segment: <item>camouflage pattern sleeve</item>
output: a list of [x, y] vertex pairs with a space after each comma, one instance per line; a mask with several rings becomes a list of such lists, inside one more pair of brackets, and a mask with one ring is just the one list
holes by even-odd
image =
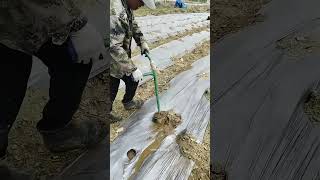
[[[83, 5], [85, 5], [85, 1], [83, 2], [72, 0], [73, 1], [69, 1], [70, 12], [71, 16], [74, 17], [71, 28], [71, 31], [75, 32], [79, 30], [87, 24], [88, 20], [88, 19], [85, 15], [83, 11]], [[67, 2], [69, 2], [68, 1], [64, 1]]]
[[130, 74], [137, 69], [130, 57], [129, 59], [128, 53], [123, 47], [126, 37], [126, 28], [122, 26], [125, 21], [124, 21], [116, 15], [112, 15], [114, 16], [110, 16], [110, 53], [112, 58], [111, 62], [110, 73], [112, 77], [119, 78], [126, 74]]
[[140, 29], [137, 23], [134, 18], [133, 14], [132, 13], [133, 19], [133, 23], [132, 21], [133, 30], [132, 28], [133, 33], [133, 37], [138, 46], [141, 46], [142, 43], [147, 41], [145, 39], [143, 35], [143, 34]]
[[[65, 42], [66, 38], [68, 37], [70, 32], [75, 32], [79, 30], [83, 27], [85, 26], [88, 21], [87, 17], [84, 14], [82, 10], [79, 5], [78, 6], [74, 0], [66, 0], [62, 1], [63, 5], [66, 9], [71, 20], [67, 23], [61, 23], [61, 26], [53, 30], [50, 31], [55, 32], [51, 34], [52, 38], [52, 43], [60, 45]], [[59, 18], [56, 22], [62, 22]]]
[[31, 55], [36, 53], [44, 43], [51, 39], [53, 43], [59, 45], [65, 42], [71, 31], [76, 31], [83, 27], [87, 21], [83, 14], [82, 10], [78, 6], [81, 2], [74, 0], [5, 0], [1, 0], [0, 7], [0, 43], [8, 47]]

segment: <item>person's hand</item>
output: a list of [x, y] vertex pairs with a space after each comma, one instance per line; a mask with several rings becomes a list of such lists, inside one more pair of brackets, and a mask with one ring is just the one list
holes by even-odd
[[71, 40], [76, 56], [74, 61], [80, 63], [86, 64], [95, 62], [99, 60], [103, 60], [106, 56], [106, 49], [103, 40], [102, 36], [96, 30], [92, 25], [87, 23], [83, 28], [76, 32], [72, 32], [70, 35]]
[[135, 82], [142, 81], [143, 77], [143, 76], [142, 72], [138, 69], [136, 69], [132, 74], [133, 79]]
[[141, 53], [142, 55], [148, 53], [148, 55], [150, 50], [148, 44], [145, 42], [144, 41], [141, 45]]

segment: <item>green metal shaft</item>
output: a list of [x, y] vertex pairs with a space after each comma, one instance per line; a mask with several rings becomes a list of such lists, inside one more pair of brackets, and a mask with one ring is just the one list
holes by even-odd
[[158, 83], [156, 70], [154, 69], [153, 68], [151, 64], [152, 64], [152, 61], [148, 53], [145, 53], [145, 56], [149, 59], [150, 63], [150, 64], [152, 71], [153, 72], [144, 74], [144, 76], [151, 75], [153, 76], [154, 82], [155, 91], [157, 106], [158, 112], [160, 112], [160, 103], [158, 89]]
[[158, 87], [157, 74], [154, 69], [153, 71], [152, 69], [154, 78], [155, 91], [157, 104], [158, 112], [160, 112], [160, 103], [158, 91]]

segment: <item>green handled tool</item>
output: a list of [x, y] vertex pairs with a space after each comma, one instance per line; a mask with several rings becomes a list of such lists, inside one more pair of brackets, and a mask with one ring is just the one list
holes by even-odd
[[152, 61], [148, 53], [145, 53], [145, 58], [146, 56], [149, 60], [151, 69], [151, 72], [145, 73], [144, 72], [143, 76], [152, 76], [154, 81], [155, 92], [157, 105], [158, 112], [160, 112], [160, 103], [158, 89], [157, 74], [155, 66], [154, 66]]

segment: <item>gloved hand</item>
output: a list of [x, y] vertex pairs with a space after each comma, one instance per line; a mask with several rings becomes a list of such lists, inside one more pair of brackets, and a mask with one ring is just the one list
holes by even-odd
[[132, 74], [133, 79], [135, 82], [142, 81], [143, 77], [143, 76], [142, 72], [138, 69], [136, 69]]
[[142, 43], [140, 49], [141, 47], [141, 53], [142, 55], [148, 53], [149, 53], [150, 50], [148, 44], [145, 42]]
[[76, 32], [72, 32], [70, 35], [71, 41], [74, 49], [75, 55], [73, 59], [73, 62], [81, 63], [86, 64], [100, 60], [103, 60], [106, 56], [106, 49], [104, 45], [103, 39], [102, 37], [91, 24], [87, 23], [83, 28]]

